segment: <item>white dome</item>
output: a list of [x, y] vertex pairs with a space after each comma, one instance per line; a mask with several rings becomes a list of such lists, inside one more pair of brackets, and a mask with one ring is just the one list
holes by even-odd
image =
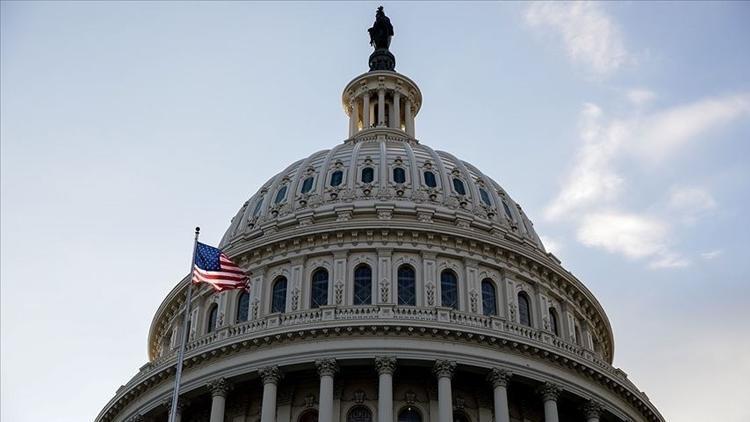
[[543, 246], [530, 221], [500, 185], [472, 165], [459, 159], [447, 152], [437, 151], [412, 139], [402, 139], [387, 129], [371, 129], [372, 136], [361, 136], [348, 140], [332, 149], [320, 151], [294, 163], [273, 177], [241, 207], [223, 238], [222, 245], [226, 246], [245, 237], [255, 237], [268, 228], [274, 230], [331, 218], [338, 219], [352, 217], [412, 220], [416, 223], [441, 224], [488, 231], [495, 235], [516, 237], [542, 250]]

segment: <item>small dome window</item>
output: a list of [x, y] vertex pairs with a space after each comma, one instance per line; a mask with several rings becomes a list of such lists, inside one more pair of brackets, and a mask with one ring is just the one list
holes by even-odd
[[260, 214], [261, 208], [263, 204], [263, 198], [261, 197], [258, 201], [253, 212], [253, 216], [256, 217]]
[[302, 194], [305, 194], [312, 190], [314, 179], [312, 176], [305, 179], [302, 186], [301, 191]]
[[550, 306], [549, 310], [549, 314], [550, 330], [557, 336], [559, 336], [558, 319], [556, 310]]
[[336, 171], [331, 174], [330, 181], [330, 185], [333, 187], [340, 186], [343, 180], [343, 172], [341, 171]]
[[466, 195], [465, 185], [464, 184], [462, 180], [454, 177], [453, 182], [454, 190], [460, 195]]
[[441, 306], [448, 307], [455, 309], [459, 309], [458, 298], [458, 282], [456, 274], [448, 269], [441, 272]]
[[490, 207], [492, 206], [492, 202], [490, 197], [488, 193], [485, 189], [480, 188], [479, 190], [482, 201], [484, 204]]
[[372, 183], [374, 179], [374, 169], [371, 167], [365, 167], [362, 171], [361, 175], [361, 179], [362, 183]]
[[206, 332], [211, 333], [215, 331], [217, 327], [218, 305], [214, 304], [210, 307], [209, 314], [208, 313]]
[[518, 301], [519, 321], [522, 325], [532, 327], [531, 312], [531, 308], [529, 299], [528, 295], [524, 292], [519, 292], [517, 297]]
[[397, 167], [393, 169], [393, 174], [394, 182], [397, 183], [401, 184], [405, 183], [406, 179], [406, 175], [404, 169], [400, 167]]
[[249, 295], [247, 291], [242, 291], [237, 301], [237, 310], [236, 319], [237, 323], [245, 322], [248, 321], [249, 301]]
[[430, 171], [426, 171], [425, 170], [424, 175], [425, 184], [429, 187], [433, 188], [437, 187], [437, 185], [436, 178], [434, 173]]
[[275, 199], [275, 203], [278, 204], [284, 200], [286, 196], [287, 188], [285, 184], [277, 193]]
[[354, 269], [354, 281], [353, 304], [356, 305], [368, 305], [372, 303], [372, 271], [369, 265], [363, 264]]
[[271, 313], [281, 313], [285, 312], [286, 307], [287, 285], [287, 280], [284, 276], [279, 276], [274, 282], [272, 288], [272, 294]]
[[506, 202], [504, 200], [503, 202], [503, 207], [507, 217], [509, 218], [507, 219], [513, 220], [512, 214], [510, 209]]
[[488, 278], [483, 280], [481, 284], [482, 292], [482, 298], [483, 314], [489, 316], [493, 315], [497, 315], [497, 300], [496, 289], [494, 283], [491, 279]]

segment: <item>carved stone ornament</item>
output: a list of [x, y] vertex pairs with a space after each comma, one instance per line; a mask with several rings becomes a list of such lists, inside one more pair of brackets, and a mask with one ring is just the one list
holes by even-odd
[[584, 414], [585, 418], [590, 419], [594, 418], [598, 419], [600, 417], [602, 410], [601, 404], [593, 400], [590, 400], [586, 403], [585, 403], [582, 409]]
[[504, 369], [498, 368], [493, 368], [487, 375], [487, 380], [492, 384], [493, 388], [502, 387], [507, 387], [513, 374], [509, 371]]
[[294, 287], [296, 288], [292, 291], [291, 306], [292, 311], [296, 311], [298, 308], [300, 291], [299, 288]]
[[319, 376], [323, 377], [324, 376], [328, 376], [333, 377], [339, 369], [338, 365], [335, 359], [320, 359], [315, 361], [315, 363]]
[[390, 295], [390, 284], [388, 280], [386, 279], [382, 279], [380, 283], [380, 290], [381, 302], [386, 303], [389, 301]]
[[341, 305], [343, 301], [343, 295], [344, 283], [339, 280], [339, 281], [336, 282], [335, 287], [335, 301], [337, 305]]
[[264, 384], [278, 384], [282, 377], [282, 374], [277, 366], [269, 366], [260, 369], [259, 374]]
[[409, 405], [414, 405], [416, 401], [416, 395], [417, 394], [410, 390], [404, 393], [404, 402]]
[[463, 410], [465, 407], [465, 400], [463, 397], [457, 396], [454, 401], [454, 409], [459, 410]]
[[363, 404], [366, 399], [367, 401], [367, 397], [366, 394], [363, 390], [359, 389], [353, 393], [353, 395], [352, 399], [355, 403], [359, 404]]
[[378, 374], [388, 374], [392, 375], [395, 371], [397, 362], [395, 357], [388, 357], [382, 356], [375, 358], [375, 364]]
[[434, 306], [435, 300], [435, 285], [431, 282], [429, 282], [426, 287], [427, 293], [427, 302], [428, 306]]
[[455, 371], [456, 365], [456, 361], [442, 360], [437, 360], [434, 365], [433, 371], [437, 378], [442, 378], [446, 377], [451, 379]]
[[212, 396], [218, 396], [225, 397], [231, 387], [224, 377], [215, 380], [211, 382], [207, 385], [210, 391]]
[[256, 319], [258, 318], [259, 306], [259, 300], [256, 298], [253, 300], [251, 314], [252, 312], [252, 319]]
[[304, 403], [304, 407], [307, 408], [313, 408], [315, 407], [317, 403], [316, 396], [312, 394], [309, 394], [305, 396]]
[[470, 293], [471, 312], [477, 312], [478, 306], [478, 296], [479, 296], [475, 288]]
[[548, 382], [547, 381], [544, 385], [539, 388], [539, 392], [545, 402], [548, 401], [557, 401], [558, 398], [561, 391], [561, 389], [558, 385]]

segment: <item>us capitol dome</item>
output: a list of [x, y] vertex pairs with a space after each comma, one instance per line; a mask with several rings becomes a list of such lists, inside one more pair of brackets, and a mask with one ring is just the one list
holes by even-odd
[[[271, 178], [241, 206], [221, 241], [220, 248], [246, 271], [251, 281], [250, 293], [238, 289], [217, 294], [203, 284], [194, 289], [177, 422], [569, 422], [614, 422], [665, 421], [656, 408], [621, 370], [612, 366], [614, 343], [612, 329], [603, 308], [591, 292], [547, 251], [523, 210], [498, 183], [476, 167], [447, 152], [434, 150], [416, 138], [415, 122], [423, 100], [416, 82], [395, 71], [395, 57], [387, 50], [394, 31], [381, 9], [370, 33], [375, 49], [369, 60], [370, 71], [354, 78], [343, 90], [342, 104], [349, 121], [348, 138], [339, 144], [296, 161]], [[157, 309], [148, 336], [149, 361], [115, 395], [96, 418], [97, 422], [168, 421], [189, 276], [176, 285]]]

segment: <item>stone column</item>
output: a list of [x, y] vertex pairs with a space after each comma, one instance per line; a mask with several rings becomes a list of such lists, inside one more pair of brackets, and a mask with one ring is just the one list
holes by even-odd
[[[175, 415], [174, 422], [181, 422], [182, 412], [184, 408], [188, 405], [189, 401], [183, 398], [180, 398], [177, 403]], [[172, 401], [173, 400], [169, 399], [163, 402], [163, 403], [167, 410], [167, 414], [168, 416], [170, 411], [171, 413]]]
[[397, 90], [393, 94], [393, 117], [392, 115], [393, 127], [396, 129], [400, 129], [400, 123], [401, 125], [400, 116], [400, 94]]
[[557, 406], [557, 402], [561, 389], [558, 385], [547, 382], [541, 387], [539, 391], [543, 398], [544, 408], [545, 422], [559, 422]]
[[453, 422], [453, 412], [451, 380], [456, 367], [456, 361], [441, 360], [437, 360], [434, 365], [433, 371], [438, 379], [438, 400], [439, 404], [438, 421], [441, 422]]
[[338, 365], [335, 359], [322, 359], [315, 362], [320, 378], [319, 407], [319, 415], [318, 419], [321, 421], [333, 421], [333, 388], [334, 376], [338, 369]]
[[366, 129], [371, 126], [370, 113], [370, 96], [369, 92], [365, 91], [363, 98], [363, 128]]
[[352, 108], [350, 118], [350, 136], [352, 136], [358, 131], [359, 109], [359, 99], [355, 97], [350, 102]]
[[504, 369], [494, 368], [488, 373], [487, 377], [493, 386], [494, 408], [495, 422], [510, 422], [509, 409], [507, 393], [507, 389], [512, 373]]
[[275, 422], [276, 418], [276, 405], [278, 384], [281, 378], [281, 373], [277, 366], [270, 366], [258, 370], [263, 383], [263, 393], [261, 409], [261, 422]]
[[583, 407], [583, 412], [587, 422], [599, 422], [601, 414], [601, 406], [597, 401], [589, 400]]
[[378, 91], [378, 103], [377, 126], [385, 126], [388, 124], [385, 120], [385, 89], [381, 87]]
[[404, 111], [405, 113], [405, 125], [407, 134], [413, 137], [414, 135], [414, 130], [412, 112], [412, 105], [410, 99], [407, 98], [405, 102], [405, 107]]
[[392, 379], [396, 366], [396, 359], [392, 357], [375, 357], [375, 363], [379, 376], [378, 403], [378, 421], [392, 422], [394, 420], [393, 413], [393, 384]]
[[229, 385], [224, 378], [220, 378], [207, 384], [212, 396], [212, 400], [210, 416], [210, 422], [224, 422], [225, 407], [226, 401], [226, 396], [229, 389]]

